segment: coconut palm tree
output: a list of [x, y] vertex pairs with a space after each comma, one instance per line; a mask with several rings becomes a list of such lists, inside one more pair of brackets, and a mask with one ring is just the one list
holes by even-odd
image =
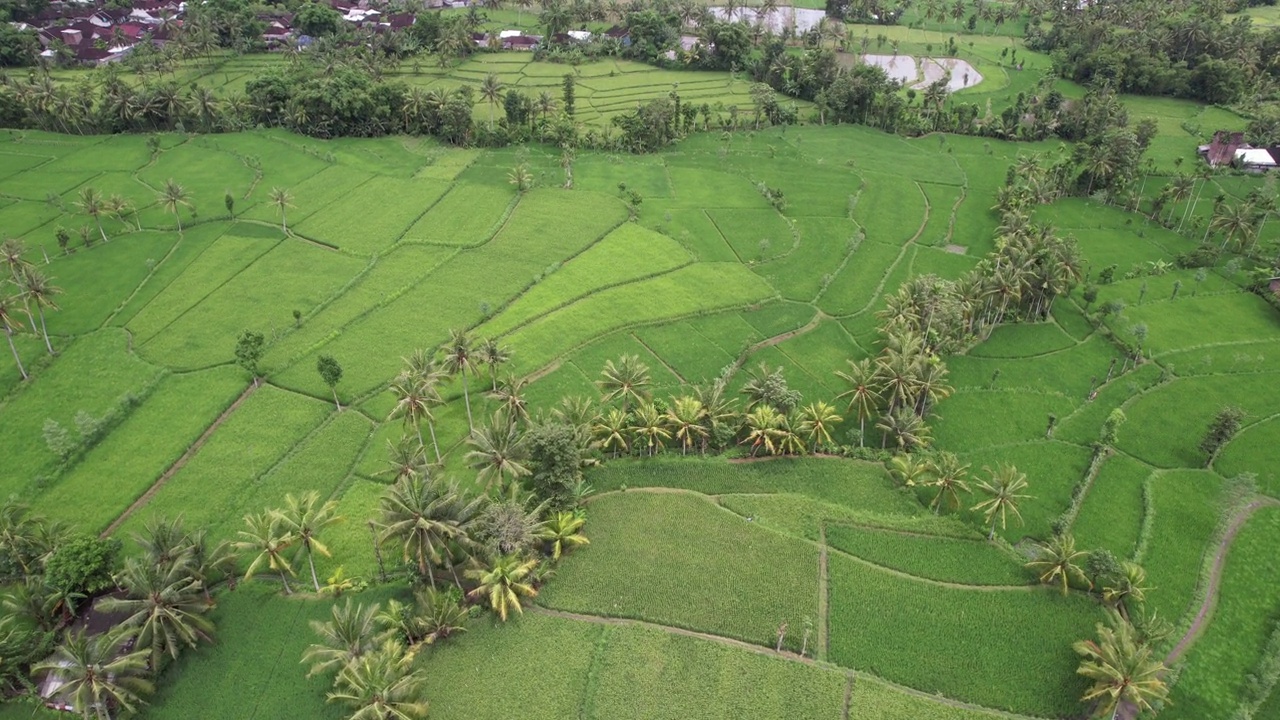
[[446, 563], [449, 543], [470, 546], [469, 527], [483, 505], [484, 497], [480, 496], [469, 500], [462, 496], [456, 484], [416, 477], [405, 477], [389, 487], [380, 502], [381, 526], [380, 543], [395, 542], [401, 545], [404, 560], [416, 562], [419, 573], [427, 577], [431, 586], [436, 587], [432, 566]]
[[138, 220], [136, 211], [132, 204], [125, 198], [118, 194], [113, 194], [107, 200], [105, 204], [106, 209], [121, 222], [128, 226], [128, 215], [132, 213], [138, 230], [141, 230], [140, 220]]
[[921, 418], [912, 410], [905, 408], [900, 408], [895, 411], [882, 417], [875, 427], [882, 432], [885, 440], [892, 437], [900, 450], [904, 452], [910, 452], [918, 448], [927, 447], [932, 440], [931, 431]]
[[465, 457], [470, 467], [478, 471], [477, 480], [489, 491], [494, 485], [503, 486], [509, 481], [515, 481], [531, 473], [523, 463], [527, 455], [523, 441], [523, 434], [516, 424], [498, 412], [494, 416], [491, 424], [474, 430], [467, 438], [467, 442], [473, 449]]
[[552, 544], [552, 559], [558, 562], [562, 553], [571, 548], [589, 544], [587, 537], [581, 533], [581, 529], [585, 523], [585, 517], [577, 513], [562, 511], [556, 513], [545, 521], [536, 535], [541, 540]]
[[285, 528], [279, 516], [270, 512], [246, 515], [244, 519], [247, 529], [238, 532], [239, 539], [233, 544], [238, 550], [257, 553], [245, 573], [245, 581], [249, 580], [265, 565], [267, 569], [277, 571], [280, 576], [285, 594], [291, 594], [287, 576], [297, 576], [290, 560], [285, 555], [285, 551], [298, 539]]
[[20, 285], [23, 270], [31, 265], [24, 257], [26, 251], [21, 239], [9, 238], [0, 243], [0, 261], [9, 271], [14, 283]]
[[190, 206], [190, 195], [184, 187], [171, 178], [166, 180], [164, 186], [158, 195], [157, 199], [167, 210], [175, 215], [178, 232], [182, 232], [181, 220], [178, 209], [183, 206]]
[[319, 493], [315, 491], [310, 491], [298, 496], [286, 493], [284, 509], [274, 511], [284, 533], [293, 537], [300, 542], [299, 552], [306, 555], [315, 590], [318, 594], [320, 587], [314, 561], [314, 554], [319, 553], [326, 557], [332, 556], [327, 547], [317, 536], [323, 530], [342, 521], [343, 517], [337, 514], [338, 503], [332, 500], [321, 503]]
[[629, 410], [630, 401], [641, 402], [649, 398], [650, 370], [636, 355], [622, 355], [617, 362], [608, 360], [601, 372], [601, 379], [596, 382], [602, 393], [602, 398], [605, 403], [618, 399], [622, 400], [624, 412]]
[[502, 411], [514, 422], [527, 421], [529, 417], [525, 393], [529, 381], [525, 378], [518, 378], [509, 376], [488, 395], [489, 398], [498, 402]]
[[978, 483], [978, 489], [987, 495], [987, 499], [975, 505], [972, 509], [984, 513], [985, 522], [990, 526], [988, 540], [994, 539], [996, 520], [1000, 520], [1001, 530], [1006, 528], [1007, 514], [1012, 513], [1021, 525], [1022, 519], [1018, 507], [1022, 500], [1031, 499], [1030, 495], [1021, 494], [1028, 486], [1025, 474], [1021, 473], [1012, 464], [1002, 464], [994, 471], [989, 468], [984, 468], [991, 478]]
[[0, 295], [0, 325], [3, 329], [17, 367], [23, 380], [28, 379], [28, 375], [22, 362], [13, 339], [15, 332], [23, 328], [21, 321], [16, 317], [18, 298], [14, 296]]
[[801, 421], [799, 425], [800, 432], [808, 438], [813, 452], [817, 452], [820, 446], [828, 446], [835, 445], [830, 432], [842, 419], [830, 404], [820, 401], [804, 407], [801, 411]]
[[388, 388], [395, 398], [395, 404], [388, 416], [388, 421], [398, 418], [402, 419], [406, 427], [413, 428], [418, 438], [420, 447], [424, 447], [421, 429], [422, 421], [427, 421], [438, 463], [443, 461], [436, 438], [431, 407], [440, 401], [434, 378], [427, 379], [420, 375], [411, 375], [403, 372]]
[[382, 472], [391, 475], [394, 483], [404, 477], [414, 476], [429, 477], [429, 469], [424, 447], [419, 443], [402, 438], [400, 442], [394, 443], [387, 441], [388, 453], [388, 468]]
[[287, 233], [287, 208], [293, 207], [292, 202], [293, 196], [288, 190], [277, 187], [273, 187], [268, 196], [269, 202], [276, 207], [281, 216], [282, 222], [282, 232]]
[[755, 457], [762, 448], [768, 456], [779, 453], [779, 443], [783, 435], [782, 428], [784, 416], [770, 405], [761, 402], [744, 417], [747, 433], [742, 442], [751, 446], [751, 456]]
[[856, 413], [860, 427], [859, 445], [863, 447], [865, 438], [865, 420], [875, 413], [881, 399], [878, 389], [880, 378], [878, 374], [878, 366], [874, 365], [869, 357], [859, 361], [847, 360], [849, 371], [836, 371], [835, 374], [847, 383], [850, 388], [836, 396], [838, 400], [848, 398], [847, 413]]
[[304, 651], [302, 662], [312, 664], [307, 677], [334, 670], [340, 670], [377, 648], [377, 626], [375, 619], [381, 609], [378, 604], [366, 605], [354, 602], [349, 596], [343, 605], [335, 603], [331, 608], [332, 621], [311, 620], [309, 625], [319, 638], [319, 642], [311, 645]]
[[35, 306], [40, 322], [41, 332], [50, 355], [55, 354], [52, 348], [47, 328], [45, 316], [45, 309], [56, 311], [60, 308], [53, 299], [62, 292], [61, 288], [54, 286], [49, 278], [32, 266], [27, 266], [22, 269], [19, 284], [23, 299], [26, 304]]
[[609, 408], [599, 419], [593, 427], [593, 433], [596, 437], [596, 443], [603, 450], [610, 453], [616, 458], [620, 452], [624, 453], [629, 450], [628, 436], [630, 425], [630, 418], [628, 414], [619, 408]]
[[213, 606], [203, 595], [201, 583], [191, 576], [187, 563], [173, 564], [166, 568], [156, 566], [140, 558], [130, 558], [115, 581], [126, 591], [124, 597], [110, 597], [101, 601], [102, 610], [109, 613], [121, 612], [129, 615], [120, 625], [137, 630], [137, 646], [150, 651], [150, 665], [153, 672], [158, 672], [164, 654], [176, 659], [183, 645], [193, 649], [200, 640], [210, 641], [215, 627], [205, 615]]
[[953, 510], [958, 509], [960, 505], [959, 491], [969, 493], [971, 491], [965, 479], [970, 466], [962, 463], [954, 453], [944, 452], [929, 460], [929, 471], [935, 477], [931, 485], [938, 490], [930, 505], [934, 512], [938, 514], [945, 499], [950, 499], [949, 504]]
[[496, 104], [502, 100], [505, 86], [501, 81], [496, 73], [488, 73], [482, 82], [480, 88], [480, 95], [489, 104], [489, 130], [493, 131], [493, 115]]
[[81, 188], [78, 198], [75, 203], [81, 212], [93, 218], [104, 242], [109, 242], [101, 222], [101, 216], [107, 209], [101, 192], [94, 188], [86, 186]]
[[450, 336], [444, 348], [445, 352], [443, 363], [443, 369], [450, 375], [460, 375], [464, 392], [464, 399], [467, 412], [469, 430], [475, 430], [469, 400], [468, 382], [466, 377], [468, 369], [474, 372], [475, 360], [472, 345], [472, 340], [465, 330], [450, 330]]
[[1088, 583], [1092, 587], [1083, 571], [1077, 563], [1089, 554], [1085, 552], [1076, 550], [1073, 537], [1069, 535], [1055, 535], [1049, 541], [1038, 546], [1034, 559], [1026, 563], [1026, 567], [1036, 572], [1041, 583], [1050, 585], [1060, 581], [1062, 592], [1066, 596], [1071, 581]]
[[465, 626], [468, 616], [468, 611], [454, 595], [429, 588], [419, 588], [414, 594], [419, 630], [421, 634], [420, 642], [430, 645], [466, 630]]
[[643, 439], [648, 450], [650, 457], [663, 448], [663, 440], [671, 437], [669, 432], [665, 427], [664, 416], [653, 403], [646, 400], [641, 401], [633, 415], [634, 419], [630, 429], [637, 439]]
[[492, 391], [497, 393], [498, 387], [496, 373], [499, 366], [509, 362], [511, 358], [511, 352], [509, 348], [499, 343], [496, 339], [489, 338], [482, 341], [477, 351], [479, 362], [490, 368]]
[[1098, 702], [1093, 716], [1117, 718], [1121, 705], [1132, 705], [1140, 712], [1152, 710], [1155, 702], [1166, 700], [1169, 689], [1163, 679], [1166, 669], [1149, 645], [1141, 642], [1134, 627], [1113, 610], [1108, 609], [1108, 624], [1099, 623], [1097, 627], [1098, 641], [1082, 640], [1075, 643], [1072, 648], [1082, 657], [1077, 673], [1093, 682], [1081, 699], [1086, 702]]
[[1102, 596], [1104, 600], [1114, 603], [1117, 608], [1127, 620], [1128, 614], [1126, 603], [1130, 600], [1140, 604], [1144, 603], [1146, 598], [1146, 592], [1151, 589], [1147, 584], [1146, 574], [1141, 565], [1131, 561], [1121, 561], [1121, 573], [1114, 579], [1114, 583], [1103, 588]]
[[891, 477], [902, 487], [913, 487], [926, 484], [926, 480], [931, 470], [931, 465], [926, 461], [908, 454], [895, 454], [890, 460], [887, 469]]
[[665, 416], [666, 424], [675, 430], [675, 438], [681, 445], [682, 455], [686, 455], [688, 450], [696, 441], [707, 437], [707, 430], [702, 423], [705, 410], [698, 399], [690, 396], [682, 396], [678, 398], [672, 398], [672, 402]]
[[143, 650], [120, 652], [131, 641], [134, 630], [118, 629], [92, 636], [84, 628], [74, 632], [68, 630], [52, 656], [32, 668], [33, 673], [47, 672], [56, 675], [63, 683], [58, 692], [86, 720], [110, 720], [117, 712], [134, 713], [143, 703], [141, 696], [154, 692], [154, 686], [146, 677], [148, 670], [147, 652]]
[[327, 694], [327, 702], [345, 704], [351, 711], [350, 720], [422, 720], [428, 716], [428, 704], [424, 698], [426, 676], [422, 670], [414, 668], [414, 655], [406, 652], [402, 645], [392, 640], [387, 640], [376, 650], [366, 653], [342, 669], [335, 680], [335, 690]]
[[537, 596], [537, 590], [527, 582], [527, 577], [538, 565], [538, 559], [524, 559], [514, 553], [495, 558], [491, 567], [469, 570], [466, 575], [478, 581], [478, 586], [469, 593], [469, 597], [478, 598], [487, 597], [492, 610], [505, 622], [512, 610], [522, 614], [522, 598], [531, 598]]

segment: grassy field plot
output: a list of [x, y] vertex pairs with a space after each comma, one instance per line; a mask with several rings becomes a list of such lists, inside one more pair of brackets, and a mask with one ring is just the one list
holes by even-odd
[[128, 532], [139, 530], [148, 518], [184, 516], [188, 525], [199, 527], [221, 523], [228, 519], [227, 513], [237, 509], [244, 493], [258, 477], [269, 470], [293, 447], [318, 426], [326, 414], [332, 411], [331, 405], [266, 385], [259, 388], [219, 427], [200, 450], [143, 506], [128, 519], [119, 531], [126, 537]]
[[[350, 252], [365, 255], [386, 249], [405, 235], [407, 230], [435, 204], [450, 189], [447, 183], [429, 179], [408, 180], [388, 177], [376, 177], [357, 187], [344, 197], [344, 202], [320, 209], [298, 225], [297, 230], [304, 235], [312, 236]], [[350, 206], [368, 208], [368, 212], [350, 212]]]
[[[817, 548], [752, 526], [741, 518], [717, 508], [710, 500], [696, 496], [640, 492], [621, 493], [598, 499], [590, 505], [591, 521], [596, 529], [592, 543], [562, 564], [556, 582], [543, 591], [540, 602], [552, 608], [612, 616], [635, 618], [734, 637], [762, 645], [772, 645], [776, 629], [785, 622], [798, 629], [806, 617], [813, 617], [817, 608]], [[732, 594], [712, 590], [731, 585], [737, 589]], [[787, 645], [799, 648], [799, 637], [792, 636]], [[696, 604], [687, 601], [691, 595], [703, 599]]]
[[[897, 576], [838, 554], [830, 556], [830, 658], [844, 666], [867, 671], [922, 690], [1001, 709], [1045, 716], [1064, 715], [1074, 711], [1084, 683], [1073, 675], [1078, 659], [1069, 646], [1077, 639], [1087, 636], [1099, 615], [1094, 602], [1079, 596], [1062, 596], [1045, 587], [1000, 591], [944, 586]], [[920, 642], [929, 644], [931, 652], [919, 653]], [[990, 617], [1003, 618], [998, 628], [991, 626]], [[971, 683], [976, 673], [991, 682]], [[963, 649], [982, 646], [984, 652], [970, 653]], [[962, 656], [967, 660], [959, 665], [948, 659]]]
[[1026, 585], [1031, 577], [1018, 558], [976, 536], [969, 539], [927, 536], [866, 527], [832, 525], [827, 528], [827, 542], [831, 547], [875, 564], [927, 579], [978, 585]]

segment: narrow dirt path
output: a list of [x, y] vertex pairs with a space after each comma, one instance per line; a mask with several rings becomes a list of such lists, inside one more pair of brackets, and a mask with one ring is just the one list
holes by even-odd
[[261, 386], [251, 384], [205, 431], [157, 480], [147, 491], [136, 500], [100, 534], [101, 539], [108, 537], [124, 523], [130, 516], [149, 502], [160, 490], [203, 446], [212, 435], [238, 407], [254, 393]]
[[1217, 602], [1220, 584], [1228, 551], [1238, 532], [1255, 511], [1265, 506], [1278, 506], [1280, 502], [1270, 498], [1260, 498], [1249, 503], [1234, 516], [1215, 553], [1208, 586], [1205, 593], [1205, 597], [1190, 627], [1165, 659], [1166, 666], [1170, 666], [1180, 659], [1200, 635], [1212, 614]]

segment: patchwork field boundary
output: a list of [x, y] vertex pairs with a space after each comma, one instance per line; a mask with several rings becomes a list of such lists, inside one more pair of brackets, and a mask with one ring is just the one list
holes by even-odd
[[194, 457], [214, 433], [248, 398], [254, 394], [261, 384], [250, 384], [241, 395], [226, 408], [187, 450], [140, 496], [131, 503], [122, 514], [113, 521], [100, 534], [100, 538], [107, 538], [116, 530], [134, 513], [146, 505], [165, 485], [179, 471]]

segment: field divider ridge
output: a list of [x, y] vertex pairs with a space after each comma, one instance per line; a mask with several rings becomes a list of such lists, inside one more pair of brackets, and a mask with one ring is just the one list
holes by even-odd
[[140, 496], [118, 517], [100, 533], [100, 538], [107, 538], [127, 520], [132, 514], [146, 505], [163, 487], [166, 483], [184, 467], [191, 458], [195, 456], [217, 429], [259, 388], [261, 384], [250, 384], [240, 396], [227, 407], [187, 450]]

